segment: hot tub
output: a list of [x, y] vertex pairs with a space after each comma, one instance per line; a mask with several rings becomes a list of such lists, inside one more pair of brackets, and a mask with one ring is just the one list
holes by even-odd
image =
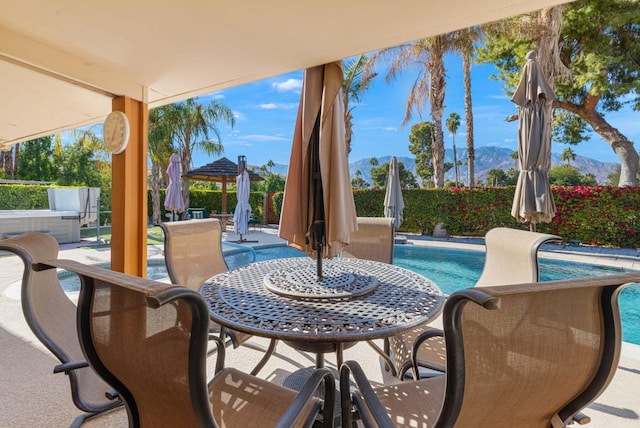
[[39, 210], [0, 210], [0, 238], [6, 238], [22, 234], [28, 232], [43, 232], [54, 236], [59, 243], [80, 242], [80, 228], [79, 213], [75, 211]]

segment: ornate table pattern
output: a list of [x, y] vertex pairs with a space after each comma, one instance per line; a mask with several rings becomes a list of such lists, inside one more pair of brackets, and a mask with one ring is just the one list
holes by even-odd
[[217, 275], [206, 281], [201, 290], [209, 305], [212, 319], [228, 328], [260, 336], [298, 342], [331, 343], [353, 342], [386, 337], [429, 321], [440, 313], [444, 300], [443, 292], [428, 279], [403, 268], [383, 263], [359, 259], [340, 258], [323, 261], [323, 283], [318, 283], [315, 274], [316, 262], [310, 258], [286, 258], [255, 263]]

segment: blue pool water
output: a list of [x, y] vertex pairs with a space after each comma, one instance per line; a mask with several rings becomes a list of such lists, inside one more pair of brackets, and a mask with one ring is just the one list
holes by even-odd
[[[394, 264], [409, 269], [430, 279], [440, 287], [445, 294], [450, 294], [457, 290], [472, 287], [480, 276], [484, 263], [484, 252], [479, 251], [403, 245], [395, 246]], [[545, 281], [616, 274], [626, 272], [621, 268], [540, 258], [541, 281]], [[253, 262], [288, 257], [307, 257], [304, 253], [283, 245], [264, 247], [254, 250], [252, 247], [235, 246], [225, 246], [225, 258], [230, 269], [246, 265]], [[620, 302], [624, 341], [640, 345], [640, 284], [635, 284], [628, 287], [621, 293]], [[148, 277], [152, 279], [167, 278], [166, 269], [163, 261], [155, 261], [149, 262]], [[62, 273], [61, 280], [64, 290], [76, 292], [79, 288], [79, 281], [76, 276]]]

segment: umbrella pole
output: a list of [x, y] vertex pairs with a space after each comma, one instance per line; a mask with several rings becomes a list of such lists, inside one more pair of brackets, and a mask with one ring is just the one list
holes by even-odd
[[317, 273], [318, 281], [321, 281], [323, 276], [322, 273], [322, 262], [323, 246], [321, 242], [317, 242]]

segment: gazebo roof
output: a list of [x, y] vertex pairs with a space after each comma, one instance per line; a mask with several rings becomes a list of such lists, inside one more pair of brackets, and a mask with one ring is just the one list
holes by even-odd
[[[183, 178], [191, 180], [209, 181], [226, 182], [229, 177], [235, 178], [238, 174], [238, 165], [225, 157], [223, 157], [213, 162], [187, 172], [182, 175]], [[260, 181], [264, 178], [253, 172], [248, 170], [250, 178], [250, 181]]]

